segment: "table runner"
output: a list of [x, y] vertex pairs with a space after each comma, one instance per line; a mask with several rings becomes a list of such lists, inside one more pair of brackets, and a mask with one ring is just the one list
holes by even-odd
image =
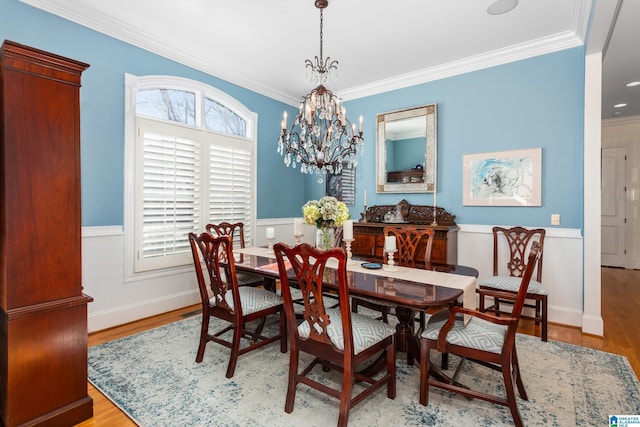
[[[422, 283], [430, 284], [463, 290], [463, 307], [476, 310], [476, 278], [469, 276], [447, 273], [415, 268], [396, 266], [397, 271], [388, 271], [384, 269], [384, 264], [382, 269], [367, 269], [361, 266], [361, 261], [351, 260], [355, 264], [347, 265], [347, 270], [372, 275], [400, 279]], [[259, 247], [249, 247], [233, 249], [234, 252], [273, 258], [275, 263], [275, 255], [273, 252], [269, 253], [267, 248]], [[337, 268], [337, 261], [333, 259], [326, 264], [330, 267]], [[464, 316], [466, 321], [468, 316]]]

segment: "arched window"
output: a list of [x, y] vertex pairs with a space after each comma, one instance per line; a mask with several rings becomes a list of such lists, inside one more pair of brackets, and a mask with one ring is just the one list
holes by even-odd
[[159, 76], [138, 77], [126, 75], [128, 109], [126, 133], [132, 133], [127, 153], [131, 158], [125, 167], [133, 185], [131, 189], [125, 189], [125, 194], [131, 205], [130, 228], [125, 218], [125, 232], [132, 244], [132, 273], [190, 264], [192, 260], [188, 239], [188, 232], [203, 232], [206, 224], [226, 221], [244, 223], [245, 237], [251, 244], [255, 213], [255, 115], [234, 99], [216, 89], [198, 82], [175, 77]]

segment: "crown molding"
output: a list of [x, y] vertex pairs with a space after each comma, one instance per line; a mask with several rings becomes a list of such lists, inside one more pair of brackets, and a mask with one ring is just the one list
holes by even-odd
[[[391, 91], [467, 73], [582, 45], [588, 24], [590, 3], [576, 0], [574, 4], [573, 13], [574, 30], [512, 46], [421, 70], [343, 90], [336, 94], [346, 101]], [[190, 52], [187, 47], [159, 41], [148, 34], [127, 26], [120, 21], [86, 8], [80, 14], [46, 0], [18, 0], [24, 3], [66, 19], [119, 40], [195, 69], [292, 106], [299, 106], [299, 97], [294, 97], [273, 89], [245, 76], [222, 69], [211, 63], [200, 59], [194, 52]]]
[[342, 91], [339, 94], [345, 101], [408, 87], [459, 75], [529, 58], [562, 50], [582, 45], [581, 41], [572, 30], [549, 37], [543, 38], [478, 55], [410, 73], [397, 76], [391, 79], [382, 80]]
[[148, 34], [126, 25], [120, 21], [87, 8], [80, 14], [67, 8], [61, 7], [47, 0], [18, 0], [21, 2], [50, 13], [132, 45], [208, 74], [282, 102], [292, 105], [299, 105], [299, 97], [293, 97], [275, 90], [245, 76], [240, 75], [236, 72], [230, 72], [220, 68], [209, 62], [201, 60], [196, 53], [189, 51], [187, 47], [166, 42], [160, 42]]

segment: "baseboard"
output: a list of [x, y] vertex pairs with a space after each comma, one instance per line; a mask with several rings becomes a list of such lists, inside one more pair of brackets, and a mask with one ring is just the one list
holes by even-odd
[[585, 333], [602, 337], [604, 335], [603, 328], [603, 320], [601, 316], [584, 315], [582, 318], [582, 332]]
[[160, 299], [154, 299], [142, 301], [136, 304], [125, 306], [116, 307], [115, 309], [92, 313], [88, 318], [88, 331], [93, 332], [109, 328], [167, 312], [200, 303], [199, 291], [194, 290], [179, 294], [169, 295]]

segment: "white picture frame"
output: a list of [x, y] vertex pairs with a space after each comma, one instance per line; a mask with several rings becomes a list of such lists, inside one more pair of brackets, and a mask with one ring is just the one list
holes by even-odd
[[463, 155], [463, 205], [468, 206], [541, 206], [541, 171], [542, 149], [538, 148], [471, 154]]

